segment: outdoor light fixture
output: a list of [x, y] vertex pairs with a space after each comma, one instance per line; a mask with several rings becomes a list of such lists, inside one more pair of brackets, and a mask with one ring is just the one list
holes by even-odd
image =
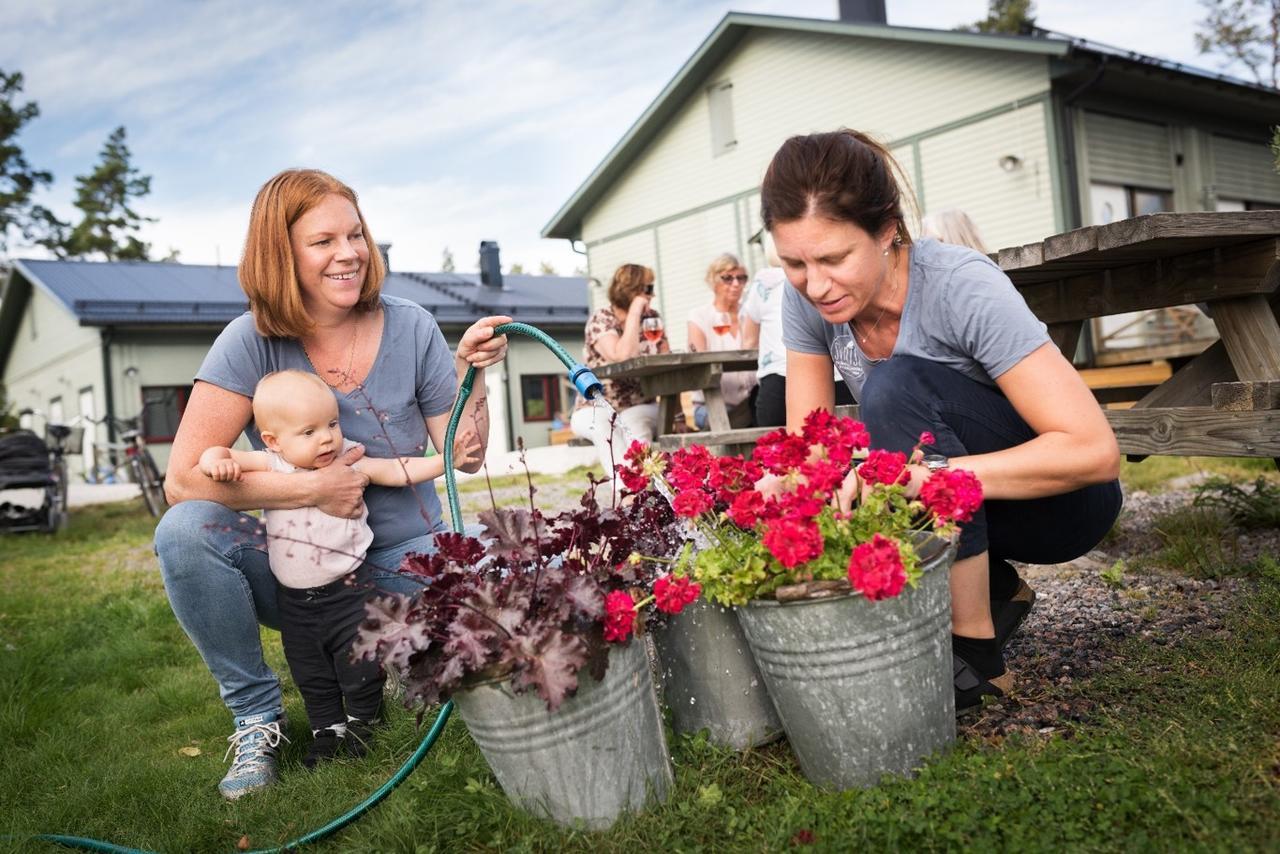
[[1018, 170], [1022, 167], [1023, 163], [1022, 159], [1015, 155], [1009, 154], [999, 157], [998, 164], [1001, 170], [1007, 173], [1012, 173]]

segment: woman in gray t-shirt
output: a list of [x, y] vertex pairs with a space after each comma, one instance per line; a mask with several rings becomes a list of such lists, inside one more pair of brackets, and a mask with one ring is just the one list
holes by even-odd
[[[973, 250], [927, 240], [913, 242], [904, 223], [896, 166], [886, 149], [862, 133], [846, 130], [790, 138], [773, 157], [762, 186], [762, 214], [791, 286], [783, 296], [783, 335], [788, 357], [787, 424], [795, 432], [812, 409], [833, 407], [832, 364], [859, 402], [874, 447], [906, 452], [926, 430], [936, 438], [926, 465], [912, 465], [911, 490], [927, 479], [931, 467], [953, 466], [973, 471], [982, 482], [986, 499], [983, 510], [963, 528], [951, 582], [957, 710], [976, 706], [984, 694], [1002, 695], [1012, 684], [1001, 650], [1033, 603], [1034, 594], [1007, 562], [1053, 563], [1078, 557], [1101, 540], [1120, 512], [1119, 455], [1116, 439], [1092, 394], [1003, 273], [991, 261]], [[845, 485], [856, 489], [856, 474]]]
[[[459, 381], [470, 365], [477, 369], [476, 388], [484, 389], [483, 369], [504, 359], [507, 340], [494, 331], [507, 317], [485, 317], [466, 331], [453, 355], [431, 315], [417, 304], [380, 295], [385, 270], [351, 188], [317, 170], [286, 170], [266, 183], [255, 200], [238, 278], [249, 299], [251, 313], [231, 322], [215, 342], [198, 373], [172, 447], [165, 486], [172, 506], [158, 525], [155, 540], [164, 583], [174, 613], [209, 668], [234, 719], [232, 766], [218, 787], [231, 800], [275, 782], [278, 745], [284, 737], [280, 682], [264, 661], [258, 625], [278, 626], [276, 591], [259, 522], [241, 510], [316, 507], [332, 516], [356, 518], [366, 505], [374, 539], [365, 557], [378, 587], [408, 592], [393, 571], [406, 553], [433, 551], [433, 536], [443, 528], [434, 488], [367, 488], [369, 478], [349, 465], [363, 455], [357, 448], [338, 461], [304, 475], [254, 471], [235, 482], [219, 483], [204, 476], [197, 462], [208, 447], [232, 445], [243, 432], [254, 447], [263, 447], [252, 418], [251, 399], [258, 380], [267, 373], [288, 368], [314, 372], [335, 391], [343, 434], [363, 444], [363, 454], [386, 457], [423, 452], [428, 439], [441, 450]], [[489, 423], [484, 393], [471, 396], [462, 424], [473, 426], [485, 447]]]

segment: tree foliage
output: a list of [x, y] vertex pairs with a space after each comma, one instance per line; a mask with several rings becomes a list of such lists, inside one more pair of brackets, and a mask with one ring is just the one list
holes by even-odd
[[62, 225], [49, 210], [32, 202], [32, 195], [38, 188], [50, 186], [54, 177], [49, 171], [36, 169], [30, 165], [16, 139], [24, 125], [40, 115], [36, 102], [20, 103], [19, 98], [23, 89], [23, 75], [19, 72], [6, 72], [0, 68], [0, 256], [7, 253], [10, 233], [15, 232], [25, 241], [34, 243], [56, 238]]
[[514, 262], [509, 266], [508, 273], [514, 275], [523, 274], [526, 272], [523, 264], [519, 262]]
[[1280, 89], [1280, 0], [1200, 0], [1206, 11], [1206, 16], [1199, 24], [1199, 29], [1195, 34], [1195, 43], [1200, 54], [1217, 54], [1222, 60], [1222, 67], [1242, 66], [1248, 69], [1258, 84]]
[[124, 260], [150, 260], [150, 245], [138, 239], [137, 234], [143, 224], [156, 221], [138, 213], [132, 206], [132, 201], [150, 194], [151, 177], [142, 175], [131, 163], [131, 153], [126, 144], [126, 129], [122, 125], [110, 134], [99, 156], [99, 162], [89, 175], [77, 176], [75, 207], [83, 214], [81, 219], [57, 248], [67, 257], [83, 258], [99, 255], [109, 261]]
[[455, 272], [456, 268], [455, 262], [453, 254], [448, 246], [443, 249], [441, 265], [441, 271], [450, 273]]
[[990, 0], [987, 18], [962, 28], [971, 31], [1019, 35], [1028, 35], [1035, 27], [1035, 7], [1034, 0]]
[[550, 261], [542, 260], [539, 266], [539, 274], [546, 276], [555, 276], [559, 275], [554, 265]]

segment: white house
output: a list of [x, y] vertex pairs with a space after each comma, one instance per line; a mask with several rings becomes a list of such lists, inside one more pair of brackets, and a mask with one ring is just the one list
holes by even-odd
[[[685, 315], [710, 297], [702, 280], [709, 261], [722, 251], [735, 252], [754, 270], [764, 262], [760, 248], [749, 240], [760, 228], [758, 187], [772, 153], [791, 135], [848, 126], [869, 132], [888, 143], [911, 186], [920, 212], [959, 207], [975, 218], [991, 249], [1037, 241], [1060, 231], [1161, 210], [1233, 210], [1280, 206], [1280, 182], [1268, 146], [1271, 126], [1280, 122], [1280, 91], [1079, 40], [1045, 34], [1030, 38], [887, 26], [880, 3], [878, 20], [821, 20], [729, 13], [544, 228], [543, 236], [584, 242], [592, 277], [606, 281], [620, 263], [645, 263], [657, 272], [659, 303], [675, 346], [683, 345]], [[1201, 338], [1189, 343], [1160, 337], [1159, 317], [1130, 323], [1131, 317], [1097, 327], [1094, 341], [1112, 347], [1141, 345], [1142, 359], [1198, 351], [1213, 328], [1204, 318], [1173, 336]], [[1103, 340], [1126, 325], [1140, 340]]]

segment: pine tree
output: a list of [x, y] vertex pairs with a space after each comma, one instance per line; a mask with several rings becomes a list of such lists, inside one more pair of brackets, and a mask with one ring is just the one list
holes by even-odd
[[984, 19], [959, 29], [988, 33], [997, 33], [1017, 35], [1029, 35], [1035, 27], [1034, 0], [990, 0], [988, 16]]
[[453, 254], [447, 245], [442, 252], [441, 271], [449, 273], [455, 272], [455, 263]]
[[40, 243], [59, 240], [59, 229], [63, 226], [49, 210], [30, 201], [36, 188], [50, 186], [54, 178], [49, 171], [32, 169], [16, 139], [23, 126], [40, 114], [36, 102], [18, 103], [18, 97], [23, 89], [23, 75], [19, 72], [9, 73], [0, 68], [0, 256], [7, 254], [11, 231], [27, 242]]
[[149, 195], [151, 177], [142, 175], [130, 162], [131, 153], [125, 143], [126, 131], [122, 125], [110, 134], [100, 154], [99, 163], [88, 176], [77, 176], [77, 191], [75, 205], [82, 213], [82, 219], [72, 230], [60, 247], [65, 256], [81, 258], [97, 254], [108, 260], [150, 260], [150, 245], [139, 240], [136, 235], [143, 223], [154, 222], [154, 218], [142, 216], [131, 207], [131, 200]]

